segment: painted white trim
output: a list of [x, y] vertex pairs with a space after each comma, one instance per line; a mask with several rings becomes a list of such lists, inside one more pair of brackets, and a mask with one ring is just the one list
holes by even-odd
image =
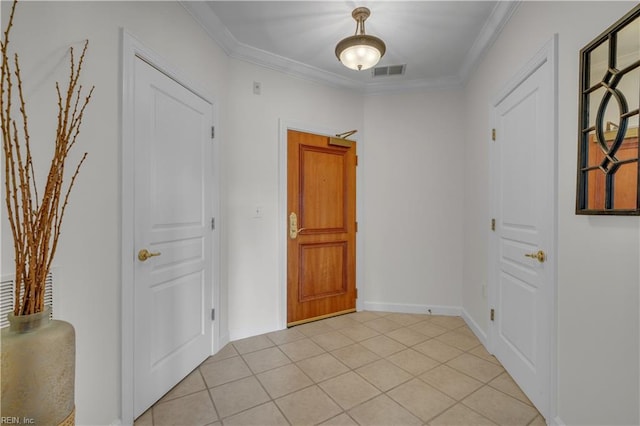
[[[133, 399], [134, 395], [134, 335], [133, 330], [134, 308], [134, 272], [133, 263], [129, 260], [134, 258], [135, 250], [133, 242], [134, 232], [134, 192], [132, 183], [134, 178], [134, 157], [133, 152], [134, 130], [133, 116], [134, 110], [134, 73], [135, 57], [140, 58], [156, 68], [213, 106], [212, 122], [216, 125], [218, 121], [217, 101], [200, 87], [184, 77], [180, 71], [175, 69], [157, 53], [146, 47], [134, 36], [125, 29], [121, 27], [121, 49], [122, 59], [121, 78], [122, 82], [120, 127], [121, 151], [121, 318], [121, 410], [119, 422], [133, 425], [134, 415]], [[219, 318], [221, 306], [220, 301], [220, 232], [217, 228], [212, 237], [213, 274], [212, 293], [213, 301], [212, 305]], [[218, 218], [220, 211], [219, 194], [219, 172], [220, 168], [218, 135], [213, 144], [213, 175], [212, 214]], [[220, 320], [215, 320], [212, 325], [212, 354], [220, 348]], [[228, 337], [228, 331], [224, 335]]]
[[[544, 64], [547, 63], [554, 65], [557, 47], [557, 34], [555, 34], [551, 40], [547, 41], [537, 53], [514, 75], [510, 78], [508, 82], [491, 100], [491, 107], [495, 107], [501, 102], [519, 86], [521, 82], [525, 80]], [[554, 105], [554, 112], [556, 108]], [[555, 67], [551, 68], [555, 70]], [[556, 72], [554, 72], [555, 77]]]
[[231, 329], [229, 336], [231, 341], [235, 341], [251, 337], [262, 335], [273, 332], [285, 329], [286, 325], [283, 327], [279, 327], [275, 329], [269, 326], [256, 322], [252, 322], [250, 326], [240, 328], [236, 329]]
[[467, 54], [458, 75], [462, 84], [466, 84], [470, 75], [482, 58], [498, 37], [504, 27], [520, 4], [522, 0], [514, 0], [512, 1], [499, 1], [496, 5], [476, 39], [473, 45]]
[[[278, 272], [279, 292], [277, 312], [280, 329], [285, 329], [287, 325], [287, 227], [286, 219], [288, 215], [287, 208], [287, 130], [294, 130], [329, 136], [345, 131], [345, 129], [337, 129], [310, 123], [301, 123], [279, 119], [278, 182]], [[360, 142], [360, 134], [356, 133], [349, 138], [357, 142], [357, 153], [359, 160], [356, 170], [356, 217], [360, 230], [364, 229], [363, 222], [363, 214], [362, 197], [364, 162], [364, 146]], [[366, 288], [364, 281], [363, 255], [364, 251], [363, 239], [356, 234], [356, 280], [359, 296], [356, 302], [356, 310], [362, 310], [364, 305], [362, 301], [366, 294]]]
[[[549, 364], [548, 381], [549, 388], [547, 405], [548, 413], [541, 413], [545, 419], [557, 419], [558, 368], [557, 351], [557, 280], [558, 226], [558, 136], [559, 132], [558, 109], [558, 34], [554, 34], [552, 38], [512, 77], [500, 92], [491, 99], [490, 108], [492, 110], [525, 80], [544, 64], [549, 63], [551, 78], [551, 104], [547, 113], [551, 127], [548, 133], [552, 140], [554, 161], [552, 167], [552, 197], [553, 203], [550, 247], [546, 250], [548, 254], [547, 266], [549, 270], [549, 288], [545, 294], [547, 298], [548, 310]], [[488, 268], [489, 308], [496, 306], [497, 296], [495, 269], [490, 254], [488, 262]], [[490, 321], [487, 343], [486, 347], [490, 353], [494, 352], [495, 329]], [[488, 234], [488, 248], [490, 252], [497, 253], [497, 241], [492, 234]], [[492, 149], [489, 148], [490, 157], [489, 162], [490, 170], [494, 170]], [[491, 196], [491, 216], [495, 217], [493, 213], [495, 203], [492, 192]], [[492, 148], [494, 143], [488, 138], [488, 143]], [[491, 183], [490, 188], [495, 187]]]
[[405, 304], [378, 302], [364, 302], [364, 310], [369, 311], [420, 314], [429, 313], [433, 315], [454, 316], [461, 316], [467, 325], [481, 342], [486, 349], [487, 347], [487, 335], [476, 322], [475, 322], [464, 308], [457, 306], [429, 305]]
[[412, 304], [406, 304], [379, 302], [364, 302], [364, 310], [370, 311], [385, 312], [420, 314], [424, 314], [429, 313], [433, 315], [454, 316], [461, 316], [465, 322], [484, 346], [487, 347], [487, 335], [475, 321], [471, 317], [465, 309], [459, 306], [428, 305]]
[[323, 83], [338, 88], [363, 91], [366, 84], [337, 74], [328, 72], [306, 64], [256, 48], [238, 41], [206, 3], [197, 1], [183, 1], [178, 1], [192, 17], [221, 48], [229, 57], [247, 62], [281, 72], [287, 75], [315, 82]]
[[549, 310], [550, 314], [549, 321], [550, 326], [549, 343], [549, 401], [547, 418], [553, 418], [557, 425], [565, 425], [558, 416], [558, 298], [558, 229], [559, 231], [558, 220], [559, 156], [558, 146], [559, 142], [559, 121], [558, 116], [559, 94], [559, 65], [558, 52], [559, 34], [555, 33], [547, 45], [547, 53], [552, 75], [552, 110], [548, 112], [552, 116], [554, 153], [553, 176], [553, 197], [555, 201], [553, 212], [553, 232], [552, 249], [556, 255], [551, 260], [553, 267], [551, 288], [549, 300]]
[[132, 144], [126, 142], [134, 140], [134, 127], [131, 119], [133, 115], [134, 105], [133, 93], [134, 89], [134, 75], [133, 71], [137, 44], [131, 36], [123, 28], [121, 34], [122, 52], [121, 77], [122, 81], [121, 116], [121, 206], [122, 210], [121, 231], [121, 331], [121, 406], [120, 419], [128, 424], [132, 424], [134, 419], [134, 385], [133, 381], [134, 373], [134, 335], [132, 326], [134, 315], [134, 294], [133, 283], [134, 271], [132, 263], [124, 260], [133, 258], [135, 250], [130, 239], [134, 234], [134, 210], [133, 206], [134, 194], [133, 186], [124, 183], [132, 182], [134, 177], [133, 154]]
[[364, 302], [364, 310], [370, 311], [402, 313], [419, 314], [427, 314], [449, 316], [461, 316], [462, 308], [458, 306], [428, 305], [396, 303], [376, 302], [368, 302]]
[[498, 2], [467, 55], [463, 64], [456, 77], [389, 82], [364, 82], [352, 79], [247, 45], [238, 41], [214, 12], [205, 2], [180, 0], [179, 2], [192, 17], [204, 30], [226, 53], [230, 57], [278, 71], [291, 76], [344, 89], [349, 89], [368, 94], [378, 94], [402, 91], [429, 90], [439, 90], [455, 88], [461, 88], [466, 82], [476, 64], [481, 60], [485, 53], [495, 40], [519, 4], [520, 0]]
[[468, 313], [463, 307], [461, 316], [465, 321], [467, 325], [481, 342], [486, 350], [488, 341], [488, 336], [477, 323]]
[[364, 310], [368, 311], [401, 313], [418, 314], [424, 314], [429, 313], [433, 315], [454, 316], [461, 316], [467, 325], [481, 342], [486, 349], [487, 345], [487, 335], [481, 328], [472, 318], [464, 308], [457, 306], [429, 305], [392, 303], [380, 302], [364, 302]]
[[225, 332], [220, 334], [217, 347], [214, 353], [216, 353], [225, 346], [232, 341], [230, 339], [230, 334], [229, 332], [225, 330]]
[[[211, 101], [213, 112], [212, 122], [215, 130], [215, 136], [212, 140], [212, 181], [211, 188], [212, 192], [211, 207], [211, 214], [215, 222], [215, 228], [212, 232], [211, 246], [212, 264], [212, 308], [215, 309], [215, 319], [212, 325], [212, 349], [211, 353], [214, 354], [224, 347], [228, 342], [228, 331], [221, 330], [221, 325], [222, 311], [227, 309], [227, 305], [221, 303], [221, 252], [221, 212], [220, 199], [221, 190], [220, 186], [221, 182], [221, 135], [223, 134], [218, 127], [220, 122], [217, 99], [213, 97], [208, 97]], [[221, 334], [227, 335], [227, 340], [222, 343]]]

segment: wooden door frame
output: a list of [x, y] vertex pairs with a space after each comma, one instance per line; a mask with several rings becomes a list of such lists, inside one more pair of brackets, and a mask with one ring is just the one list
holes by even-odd
[[[314, 124], [294, 122], [280, 119], [279, 125], [278, 182], [278, 272], [279, 292], [277, 312], [280, 329], [287, 329], [287, 241], [288, 235], [287, 220], [288, 216], [287, 205], [287, 185], [288, 179], [287, 154], [288, 150], [287, 137], [287, 131], [292, 130], [321, 135], [332, 136], [350, 129], [332, 129]], [[360, 140], [360, 134], [356, 133], [348, 138], [357, 142], [359, 163], [356, 169], [356, 219], [359, 223], [360, 233], [364, 228], [362, 218], [362, 198], [361, 193], [364, 150]], [[363, 299], [366, 292], [363, 282], [363, 239], [356, 234], [356, 285], [358, 289], [358, 299], [356, 299], [356, 310], [363, 310]]]
[[[213, 108], [212, 123], [218, 124], [217, 100], [197, 85], [185, 78], [180, 70], [176, 70], [161, 56], [145, 46], [123, 27], [121, 31], [122, 55], [121, 82], [122, 86], [121, 103], [121, 245], [120, 261], [121, 269], [121, 394], [120, 421], [124, 424], [133, 424], [134, 418], [134, 308], [134, 270], [135, 262], [134, 231], [135, 227], [134, 208], [134, 179], [135, 175], [134, 150], [134, 127], [133, 116], [135, 107], [134, 100], [134, 68], [136, 58], [142, 59], [187, 89], [210, 103]], [[219, 231], [212, 233], [212, 305], [216, 312], [220, 313], [220, 240]], [[214, 138], [212, 153], [212, 215], [219, 218], [219, 171], [220, 167], [219, 156], [219, 142]], [[212, 323], [212, 354], [220, 348], [220, 323], [218, 319]]]
[[[558, 47], [558, 34], [552, 37], [519, 72], [506, 81], [502, 89], [491, 99], [490, 106], [492, 125], [495, 129], [495, 108], [523, 82], [528, 78], [541, 66], [546, 63], [550, 66], [550, 103], [548, 113], [550, 128], [544, 130], [553, 144], [552, 151], [554, 157], [553, 161], [551, 182], [553, 182], [550, 211], [552, 215], [552, 225], [550, 241], [551, 246], [545, 249], [550, 254], [546, 263], [550, 270], [549, 275], [550, 279], [549, 288], [545, 293], [549, 318], [548, 337], [549, 357], [548, 361], [549, 369], [547, 380], [549, 385], [548, 404], [548, 413], [541, 413], [549, 424], [558, 424], [557, 413], [557, 392], [558, 380], [557, 363], [557, 273], [558, 195], [558, 61], [557, 57]], [[497, 278], [495, 274], [498, 248], [497, 239], [489, 230], [488, 237], [488, 298], [487, 319], [491, 308], [497, 306]], [[494, 173], [494, 149], [489, 130], [487, 130], [489, 148], [489, 168], [490, 172], [489, 199], [489, 208], [491, 217], [495, 217], [494, 213], [497, 205], [494, 190], [496, 183]], [[487, 349], [493, 354], [496, 342], [496, 323], [489, 320], [488, 329]]]

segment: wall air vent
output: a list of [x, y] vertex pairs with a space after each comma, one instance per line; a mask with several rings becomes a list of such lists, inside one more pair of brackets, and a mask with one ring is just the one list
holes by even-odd
[[401, 65], [382, 66], [373, 68], [372, 75], [374, 77], [392, 76], [397, 75], [405, 75], [406, 63]]

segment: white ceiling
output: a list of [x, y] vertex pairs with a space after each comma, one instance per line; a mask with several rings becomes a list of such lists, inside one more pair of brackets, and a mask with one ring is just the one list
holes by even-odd
[[[183, 5], [230, 56], [312, 80], [371, 93], [409, 89], [458, 87], [464, 84], [470, 72], [515, 10], [520, 1], [356, 1], [219, 1], [182, 1]], [[388, 51], [377, 66], [406, 64], [406, 75], [373, 77], [371, 70], [353, 71], [340, 64], [335, 55], [335, 46], [341, 39], [354, 34], [356, 25], [351, 15], [352, 9], [364, 5], [372, 11], [366, 23], [366, 33], [384, 39]]]

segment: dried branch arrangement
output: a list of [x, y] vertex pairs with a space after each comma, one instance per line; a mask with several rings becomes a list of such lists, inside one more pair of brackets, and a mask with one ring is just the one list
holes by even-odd
[[[45, 283], [57, 248], [62, 222], [72, 188], [88, 153], [85, 153], [77, 164], [67, 185], [64, 181], [66, 164], [70, 152], [76, 143], [85, 110], [93, 92], [93, 86], [86, 97], [82, 95], [83, 89], [79, 79], [88, 44], [87, 41], [77, 64], [72, 47], [70, 51], [70, 75], [67, 90], [63, 91], [56, 82], [58, 102], [58, 118], [53, 155], [41, 199], [38, 194], [28, 126], [28, 120], [19, 63], [17, 54], [10, 60], [8, 49], [10, 33], [18, 0], [14, 0], [4, 37], [0, 44], [2, 56], [0, 111], [5, 167], [5, 198], [9, 222], [14, 241], [15, 261], [15, 285], [14, 316], [43, 312]], [[15, 110], [14, 102], [18, 104], [18, 114]]]

